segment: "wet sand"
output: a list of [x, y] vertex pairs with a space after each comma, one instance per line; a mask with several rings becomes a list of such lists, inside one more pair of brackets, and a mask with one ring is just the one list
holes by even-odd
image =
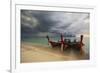
[[60, 48], [52, 48], [52, 47], [47, 45], [47, 46], [32, 44], [33, 43], [22, 42], [21, 45], [21, 63], [26, 63], [39, 62], [43, 62], [58, 61], [63, 61], [78, 60], [88, 60], [89, 59], [89, 55], [87, 53], [86, 55], [84, 51], [81, 55], [79, 52], [77, 52], [74, 50], [69, 49], [64, 51], [65, 52], [61, 52]]

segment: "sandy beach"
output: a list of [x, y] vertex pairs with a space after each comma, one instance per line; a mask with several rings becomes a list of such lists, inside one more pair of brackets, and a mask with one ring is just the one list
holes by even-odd
[[31, 43], [26, 42], [22, 42], [21, 45], [21, 63], [28, 63], [37, 62], [41, 62], [56, 61], [63, 61], [78, 60], [88, 60], [89, 59], [89, 55], [85, 54], [86, 53], [81, 54], [76, 52], [73, 50], [66, 50], [63, 52], [61, 52], [60, 48], [52, 48], [51, 46], [47, 45], [48, 46], [39, 45]]

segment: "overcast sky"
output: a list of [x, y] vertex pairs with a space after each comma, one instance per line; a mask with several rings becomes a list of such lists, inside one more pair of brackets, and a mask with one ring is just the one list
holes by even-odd
[[45, 36], [51, 33], [51, 32], [60, 33], [65, 33], [69, 34], [68, 33], [77, 35], [80, 34], [87, 34], [88, 36], [89, 32], [89, 13], [80, 13], [76, 12], [78, 13], [72, 12], [65, 12], [57, 11], [59, 12], [49, 11], [44, 11], [28, 10], [21, 10], [21, 37], [26, 37], [41, 36]]

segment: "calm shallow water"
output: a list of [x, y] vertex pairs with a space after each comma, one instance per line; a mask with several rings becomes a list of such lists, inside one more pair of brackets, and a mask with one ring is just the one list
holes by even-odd
[[[32, 38], [24, 39], [21, 41], [28, 42], [35, 44], [43, 45], [48, 46], [48, 40], [47, 39], [42, 37], [43, 38], [37, 37]], [[83, 42], [85, 44], [83, 48], [85, 52], [85, 53], [89, 54], [89, 50], [90, 46], [89, 37], [84, 37]], [[77, 37], [73, 38], [65, 37], [63, 38], [70, 39], [72, 42], [75, 38], [78, 42], [80, 39], [81, 38]], [[55, 37], [53, 38], [49, 38], [54, 41], [57, 41], [61, 38], [59, 37]]]

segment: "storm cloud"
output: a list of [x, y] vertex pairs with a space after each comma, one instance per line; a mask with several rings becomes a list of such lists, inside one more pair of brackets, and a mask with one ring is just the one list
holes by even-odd
[[30, 10], [21, 10], [21, 35], [22, 39], [24, 37], [42, 37], [47, 35], [52, 32], [61, 33], [66, 33], [77, 34], [75, 35], [80, 34], [89, 34], [89, 13], [85, 13], [73, 12], [68, 12], [56, 11], [58, 12], [52, 11], [46, 11]]

